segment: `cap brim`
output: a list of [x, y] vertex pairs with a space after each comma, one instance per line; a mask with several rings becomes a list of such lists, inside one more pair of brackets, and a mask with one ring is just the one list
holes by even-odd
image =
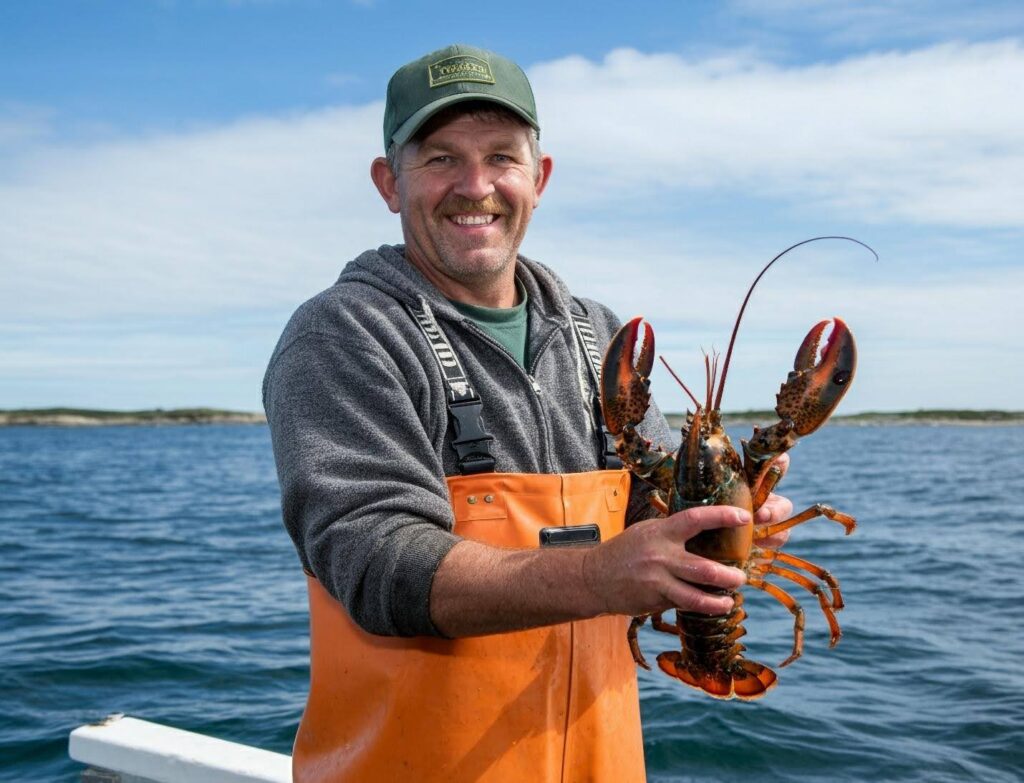
[[399, 144], [404, 144], [433, 116], [441, 110], [456, 103], [474, 100], [498, 104], [510, 110], [539, 132], [539, 125], [527, 112], [512, 102], [488, 93], [479, 93], [467, 92], [441, 98], [421, 108], [400, 126], [392, 136], [392, 142]]

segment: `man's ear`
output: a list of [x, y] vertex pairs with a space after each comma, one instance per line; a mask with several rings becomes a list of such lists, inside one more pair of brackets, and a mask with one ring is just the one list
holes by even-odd
[[541, 196], [545, 189], [550, 179], [553, 168], [553, 159], [548, 155], [542, 155], [535, 183], [535, 194], [534, 209], [539, 205]]
[[397, 186], [397, 179], [385, 158], [379, 157], [372, 162], [370, 172], [372, 181], [392, 213], [400, 213], [400, 201]]

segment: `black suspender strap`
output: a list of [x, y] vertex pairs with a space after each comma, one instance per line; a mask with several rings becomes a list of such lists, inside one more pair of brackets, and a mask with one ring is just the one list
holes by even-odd
[[451, 345], [436, 321], [426, 300], [421, 298], [418, 305], [406, 305], [430, 346], [448, 388], [447, 405], [452, 431], [452, 446], [457, 455], [460, 473], [466, 475], [494, 471], [495, 460], [490, 450], [494, 438], [484, 430], [481, 416], [483, 403], [473, 390]]
[[[588, 357], [592, 377], [596, 383], [600, 383], [601, 366], [603, 357], [598, 347], [593, 329], [585, 313], [572, 309], [571, 314], [577, 337]], [[574, 298], [574, 303], [580, 306]]]
[[591, 403], [595, 426], [598, 436], [599, 459], [602, 469], [621, 469], [623, 464], [616, 451], [614, 438], [605, 425], [601, 408], [600, 400], [602, 355], [599, 349], [592, 326], [579, 300], [574, 297], [571, 315], [575, 333], [583, 351], [588, 359], [587, 363], [595, 390]]

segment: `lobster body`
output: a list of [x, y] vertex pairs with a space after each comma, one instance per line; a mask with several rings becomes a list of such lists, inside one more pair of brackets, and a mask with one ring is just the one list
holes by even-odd
[[[675, 458], [674, 480], [669, 492], [668, 509], [671, 513], [702, 505], [731, 505], [753, 512], [753, 503], [740, 458], [720, 422], [720, 417], [714, 413], [704, 416], [690, 414], [683, 428], [680, 450]], [[753, 538], [753, 524], [742, 527], [704, 531], [688, 542], [688, 549], [696, 554], [735, 566], [741, 566], [749, 559]]]
[[[746, 633], [743, 627], [742, 594], [731, 590], [735, 609], [723, 618], [677, 611], [674, 629], [680, 637], [683, 651], [663, 652], [658, 657], [659, 667], [669, 675], [721, 699], [733, 696], [750, 699], [762, 694], [775, 684], [777, 677], [767, 666], [741, 658], [742, 646], [735, 641]], [[700, 505], [728, 505], [741, 508], [753, 514], [753, 498], [744, 473], [741, 460], [724, 429], [716, 410], [703, 417], [691, 414], [683, 428], [681, 446], [675, 460], [675, 477], [668, 504], [671, 513]], [[703, 531], [687, 542], [687, 549], [694, 554], [745, 570], [750, 562], [753, 549], [754, 526], [752, 522], [744, 526]], [[639, 649], [634, 641], [634, 653]]]
[[[684, 422], [680, 447], [675, 454], [653, 446], [636, 431], [650, 404], [649, 377], [653, 365], [654, 333], [647, 327], [635, 361], [634, 356], [644, 319], [637, 317], [625, 324], [609, 343], [602, 369], [602, 407], [607, 427], [615, 439], [618, 454], [634, 475], [651, 485], [651, 505], [668, 515], [701, 505], [731, 505], [747, 510], [753, 516], [768, 498], [783, 474], [773, 463], [802, 437], [824, 424], [849, 387], [856, 367], [856, 345], [844, 321], [835, 317], [827, 344], [820, 344], [830, 321], [821, 321], [809, 330], [795, 357], [794, 366], [777, 397], [778, 422], [763, 429], [755, 428], [750, 441], [741, 441], [742, 459], [722, 426], [720, 407], [729, 361], [742, 314], [756, 282], [787, 249], [774, 258], [757, 276], [739, 312], [716, 392], [717, 362], [705, 357], [707, 388], [703, 404], [681, 383], [697, 407]], [[816, 504], [788, 519], [771, 525], [722, 528], [704, 531], [687, 541], [687, 551], [744, 570], [748, 586], [765, 591], [787, 607], [794, 617], [793, 653], [780, 665], [785, 667], [803, 653], [804, 611], [787, 592], [766, 579], [770, 575], [789, 580], [814, 595], [829, 625], [833, 647], [842, 635], [834, 613], [844, 607], [839, 585], [828, 571], [793, 555], [757, 546], [754, 542], [820, 516], [842, 524], [849, 535], [857, 525], [854, 518], [823, 504]], [[675, 623], [667, 623], [659, 615], [635, 617], [627, 637], [637, 664], [649, 669], [637, 639], [638, 628], [651, 618], [654, 629], [680, 637], [680, 649], [658, 655], [660, 670], [716, 698], [756, 699], [776, 684], [777, 675], [771, 668], [743, 657], [744, 646], [738, 641], [745, 633], [742, 593], [733, 591], [734, 605], [730, 614], [715, 617], [675, 610]]]

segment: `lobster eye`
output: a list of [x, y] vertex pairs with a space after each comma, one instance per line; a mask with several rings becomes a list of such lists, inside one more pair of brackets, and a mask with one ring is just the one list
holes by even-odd
[[849, 371], [841, 370], [835, 373], [832, 377], [832, 382], [839, 386], [843, 386], [850, 380], [851, 374]]

